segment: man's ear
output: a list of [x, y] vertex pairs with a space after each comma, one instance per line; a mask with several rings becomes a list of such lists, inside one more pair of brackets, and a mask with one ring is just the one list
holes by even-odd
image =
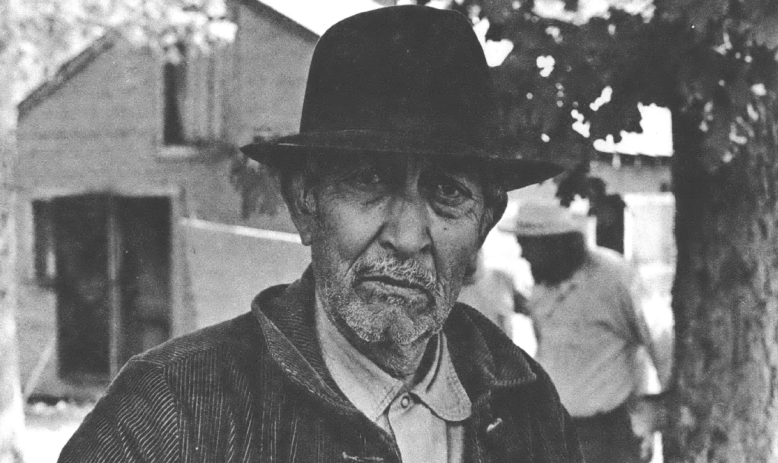
[[508, 200], [507, 193], [502, 192], [499, 197], [495, 200], [491, 211], [486, 213], [481, 225], [479, 247], [483, 244], [488, 234], [494, 227], [498, 223], [507, 207]]
[[318, 225], [316, 214], [316, 203], [313, 189], [310, 182], [303, 173], [295, 173], [281, 185], [285, 202], [289, 210], [291, 218], [297, 230], [303, 245], [310, 246], [315, 230]]

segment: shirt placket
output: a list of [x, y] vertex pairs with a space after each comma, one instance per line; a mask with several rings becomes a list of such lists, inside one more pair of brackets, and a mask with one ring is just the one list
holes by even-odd
[[437, 419], [427, 407], [412, 394], [408, 392], [403, 392], [390, 405], [388, 411], [388, 420], [402, 457], [403, 463], [420, 463], [424, 462], [439, 463], [448, 463], [447, 427], [444, 420]]

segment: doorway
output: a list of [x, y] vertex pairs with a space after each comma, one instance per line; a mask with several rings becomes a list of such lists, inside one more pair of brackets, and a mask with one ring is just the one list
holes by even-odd
[[106, 194], [85, 195], [61, 197], [33, 205], [37, 230], [48, 231], [48, 237], [36, 232], [36, 261], [54, 268], [40, 273], [53, 274], [53, 286], [57, 299], [59, 373], [61, 377], [77, 380], [107, 380], [114, 376], [130, 357], [169, 339], [171, 323], [171, 203], [168, 197], [123, 197]]

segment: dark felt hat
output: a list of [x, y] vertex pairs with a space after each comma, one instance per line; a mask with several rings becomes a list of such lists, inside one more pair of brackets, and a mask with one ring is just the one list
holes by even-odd
[[411, 5], [382, 8], [355, 15], [337, 23], [324, 33], [315, 47], [309, 72], [299, 133], [267, 141], [256, 142], [240, 148], [245, 155], [262, 163], [269, 163], [301, 153], [313, 153], [324, 156], [329, 152], [356, 153], [417, 154], [474, 158], [495, 166], [510, 190], [543, 181], [560, 173], [563, 169], [555, 163], [520, 158], [522, 154], [493, 148], [489, 141], [494, 139], [495, 109], [489, 72], [481, 46], [470, 24], [464, 16], [456, 12]]

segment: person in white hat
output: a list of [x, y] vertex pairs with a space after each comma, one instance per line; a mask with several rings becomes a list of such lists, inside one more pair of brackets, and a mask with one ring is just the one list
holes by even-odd
[[638, 353], [644, 346], [656, 366], [662, 361], [653, 342], [638, 298], [640, 283], [636, 274], [620, 254], [609, 249], [588, 245], [587, 240], [588, 220], [555, 203], [545, 202], [529, 202], [519, 206], [515, 220], [501, 228], [516, 235], [523, 257], [529, 262], [536, 285], [528, 302], [528, 309], [534, 324], [538, 345], [536, 358], [548, 372], [558, 389], [563, 403], [572, 415], [586, 461], [624, 463], [646, 461], [650, 456], [651, 436], [637, 436], [632, 432], [629, 413], [629, 400], [640, 395], [646, 376], [644, 357]]

